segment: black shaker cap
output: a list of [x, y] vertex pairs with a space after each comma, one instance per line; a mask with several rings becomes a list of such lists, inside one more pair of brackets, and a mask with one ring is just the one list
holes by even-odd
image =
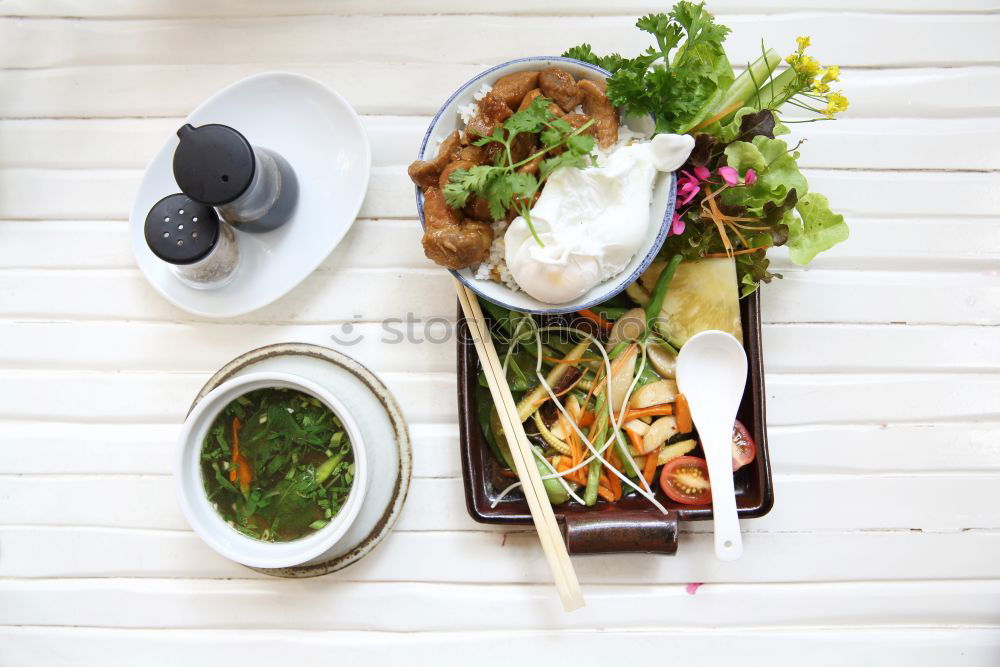
[[196, 201], [215, 206], [226, 204], [240, 197], [250, 186], [255, 170], [255, 159], [251, 145], [242, 134], [230, 127], [219, 124], [210, 124], [197, 127], [187, 124], [178, 130], [177, 134], [180, 140], [173, 157], [173, 170], [175, 179], [182, 192]]
[[194, 201], [185, 194], [177, 193], [163, 198], [152, 207], [147, 216], [145, 223], [145, 238], [148, 246], [153, 253], [162, 260], [175, 265], [192, 264], [206, 257], [212, 250], [218, 241], [221, 222], [214, 208]]

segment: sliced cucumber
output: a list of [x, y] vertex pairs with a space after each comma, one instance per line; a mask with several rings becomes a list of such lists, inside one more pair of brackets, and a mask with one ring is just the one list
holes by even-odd
[[[714, 329], [729, 333], [742, 342], [742, 332], [735, 262], [733, 258], [709, 258], [681, 262], [668, 288], [657, 327], [665, 339], [678, 348], [698, 332]], [[651, 288], [663, 267], [664, 263], [654, 263], [639, 279], [647, 288]]]

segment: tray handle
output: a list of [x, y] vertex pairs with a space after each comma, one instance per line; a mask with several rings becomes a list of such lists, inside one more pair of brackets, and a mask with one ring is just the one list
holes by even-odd
[[630, 552], [675, 555], [678, 545], [678, 518], [676, 512], [670, 511], [665, 515], [657, 513], [653, 515], [647, 510], [617, 510], [612, 512], [593, 512], [565, 514], [560, 519], [563, 536], [570, 554], [574, 555]]

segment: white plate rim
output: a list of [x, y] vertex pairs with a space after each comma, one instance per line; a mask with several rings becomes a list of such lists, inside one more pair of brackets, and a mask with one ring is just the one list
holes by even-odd
[[[267, 298], [241, 307], [221, 311], [206, 310], [174, 296], [161, 286], [161, 279], [148, 271], [137, 255], [136, 228], [144, 224], [145, 214], [139, 215], [137, 210], [138, 200], [149, 171], [161, 159], [161, 154], [174, 135], [167, 138], [146, 165], [130, 211], [129, 221], [131, 246], [137, 264], [147, 281], [161, 297], [173, 305], [191, 314], [211, 319], [228, 319], [238, 317], [265, 307], [284, 297], [311, 275], [329, 256], [340, 243], [356, 221], [362, 207], [370, 183], [372, 163], [371, 142], [357, 112], [345, 98], [324, 83], [310, 76], [290, 71], [275, 70], [253, 74], [240, 79], [220, 89], [204, 100], [187, 115], [181, 124], [185, 123], [234, 89], [255, 84], [261, 80], [274, 79], [290, 79], [321, 90], [345, 111], [359, 137], [364, 148], [363, 154], [364, 162], [356, 201], [350, 208], [350, 222], [346, 224], [340, 234], [332, 237], [329, 250], [313, 262], [305, 263], [309, 268], [300, 278], [269, 294]], [[240, 276], [236, 274], [234, 281], [239, 280]], [[165, 196], [172, 193], [165, 192], [160, 196]]]

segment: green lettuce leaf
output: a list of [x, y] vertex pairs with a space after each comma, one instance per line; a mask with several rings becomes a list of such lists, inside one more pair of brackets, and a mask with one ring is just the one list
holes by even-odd
[[747, 168], [753, 167], [757, 172], [757, 181], [753, 186], [727, 189], [723, 194], [723, 202], [730, 205], [744, 206], [753, 214], [759, 216], [764, 214], [763, 208], [768, 201], [777, 204], [784, 203], [793, 189], [800, 197], [808, 191], [808, 182], [799, 170], [796, 160], [799, 156], [798, 152], [789, 150], [785, 141], [760, 135], [755, 137], [751, 143], [743, 142], [735, 142], [726, 148], [728, 164], [744, 174]]
[[788, 246], [790, 259], [797, 264], [805, 266], [819, 253], [829, 249], [838, 243], [847, 239], [849, 235], [849, 230], [843, 216], [832, 212], [826, 197], [817, 193], [809, 193], [799, 199], [796, 210], [800, 217], [790, 224]]
[[728, 165], [734, 168], [740, 173], [741, 177], [745, 175], [747, 170], [751, 168], [759, 174], [763, 173], [767, 168], [767, 163], [759, 148], [750, 142], [742, 141], [735, 141], [727, 146], [724, 152], [726, 156]]

